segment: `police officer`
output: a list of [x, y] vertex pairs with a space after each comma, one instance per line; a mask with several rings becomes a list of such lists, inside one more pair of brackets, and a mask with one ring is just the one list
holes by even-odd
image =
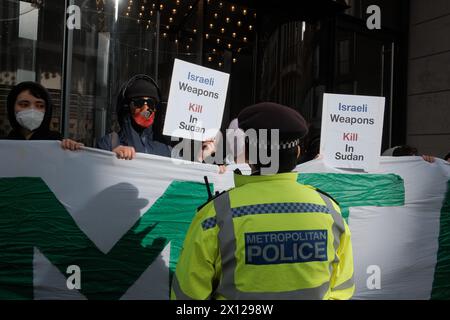
[[[198, 211], [188, 231], [172, 284], [171, 299], [286, 299], [350, 299], [355, 289], [353, 278], [353, 259], [349, 228], [341, 215], [339, 206], [331, 197], [312, 187], [298, 184], [297, 173], [291, 171], [295, 168], [300, 152], [299, 144], [307, 132], [306, 122], [300, 114], [290, 108], [272, 103], [261, 103], [244, 109], [238, 116], [239, 127], [244, 130], [254, 129], [259, 133], [259, 129], [279, 130], [279, 139], [272, 138], [266, 139], [260, 133], [256, 137], [249, 135], [246, 141], [246, 158], [253, 172], [251, 176], [245, 176], [235, 172], [235, 187], [211, 200]], [[252, 145], [258, 145], [258, 153], [269, 151], [279, 153], [279, 164], [272, 174], [260, 174], [271, 165], [262, 162], [259, 154], [255, 163], [250, 162]]]

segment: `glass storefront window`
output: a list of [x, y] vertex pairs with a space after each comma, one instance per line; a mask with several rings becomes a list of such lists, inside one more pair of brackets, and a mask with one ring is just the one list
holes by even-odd
[[[298, 109], [309, 121], [320, 117], [321, 95], [333, 82], [335, 75], [342, 78], [352, 74], [352, 43], [346, 38], [335, 48], [326, 42], [333, 41], [320, 20], [292, 18], [287, 22], [270, 12], [249, 8], [246, 1], [192, 0], [25, 0], [3, 0], [0, 4], [0, 135], [5, 136], [9, 130], [5, 107], [6, 95], [12, 86], [23, 80], [35, 80], [50, 89], [55, 106], [51, 129], [61, 131], [65, 136], [81, 142], [88, 146], [94, 146], [97, 139], [117, 128], [115, 109], [118, 90], [132, 75], [143, 73], [152, 76], [160, 86], [164, 100], [168, 97], [174, 58], [176, 58], [226, 72], [231, 74], [224, 119], [225, 126], [244, 107], [252, 103], [265, 100], [276, 101]], [[69, 30], [65, 23], [72, 13], [66, 13], [66, 8], [72, 4], [79, 8], [80, 28]], [[360, 0], [347, 0], [355, 12], [363, 5]], [[342, 91], [349, 91], [352, 84], [341, 79]], [[329, 50], [334, 50], [334, 65], [328, 61]]]
[[61, 73], [63, 33], [64, 29], [64, 9], [62, 1], [56, 0], [47, 0], [44, 5], [42, 0], [23, 1], [11, 0], [1, 0], [0, 5], [0, 136], [6, 136], [11, 129], [6, 115], [6, 98], [12, 86], [23, 81], [36, 81], [48, 88], [55, 106], [51, 123], [51, 130], [60, 130]]
[[[52, 129], [62, 131], [64, 136], [82, 142], [88, 146], [94, 146], [96, 139], [117, 128], [115, 105], [118, 91], [122, 84], [133, 75], [143, 73], [151, 76], [159, 83], [164, 99], [167, 99], [174, 59], [180, 59], [230, 73], [234, 71], [239, 75], [238, 79], [233, 79], [234, 97], [241, 97], [240, 91], [252, 92], [252, 78], [242, 86], [240, 78], [242, 72], [253, 73], [253, 48], [256, 38], [256, 11], [227, 1], [203, 0], [163, 0], [159, 1], [143, 0], [30, 0], [26, 1], [6, 0], [1, 2], [0, 23], [1, 58], [0, 69], [0, 97], [1, 109], [0, 135], [5, 136], [9, 130], [6, 112], [6, 96], [12, 86], [24, 80], [38, 81], [50, 90], [55, 105]], [[65, 10], [72, 4], [79, 9], [80, 28], [68, 29], [65, 22], [74, 14]], [[224, 121], [229, 121], [229, 100]]]

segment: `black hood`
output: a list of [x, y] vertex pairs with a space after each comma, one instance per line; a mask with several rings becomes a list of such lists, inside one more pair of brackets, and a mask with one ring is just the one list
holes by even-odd
[[14, 131], [20, 131], [21, 125], [17, 122], [14, 109], [15, 104], [17, 97], [20, 93], [24, 91], [29, 90], [32, 95], [37, 98], [44, 99], [46, 106], [44, 118], [41, 124], [35, 131], [36, 132], [49, 131], [52, 114], [53, 105], [52, 104], [49, 92], [41, 85], [37, 83], [33, 82], [21, 82], [12, 88], [8, 95], [7, 100], [7, 111], [10, 124]]

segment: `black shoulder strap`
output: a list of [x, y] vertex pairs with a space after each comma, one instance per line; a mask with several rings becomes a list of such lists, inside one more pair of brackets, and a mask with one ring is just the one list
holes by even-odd
[[207, 201], [197, 208], [197, 211], [199, 211], [210, 202], [214, 201], [214, 199], [215, 199], [226, 192], [228, 191], [223, 191], [221, 192], [216, 192], [216, 194], [214, 196], [207, 200]]
[[326, 196], [336, 203], [339, 207], [340, 206], [339, 202], [335, 200], [332, 196], [325, 192], [317, 188], [315, 188], [317, 192], [318, 192]]

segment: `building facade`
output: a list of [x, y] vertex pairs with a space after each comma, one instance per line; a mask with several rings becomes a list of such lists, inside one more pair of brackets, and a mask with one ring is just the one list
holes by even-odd
[[[6, 96], [12, 85], [25, 80], [38, 81], [50, 90], [55, 106], [51, 129], [59, 130], [66, 136], [91, 146], [104, 134], [116, 128], [115, 101], [120, 86], [131, 76], [138, 73], [148, 74], [158, 82], [163, 94], [167, 99], [174, 58], [180, 59], [230, 73], [230, 82], [223, 123], [223, 128], [247, 105], [260, 101], [275, 101], [297, 109], [318, 131], [320, 126], [322, 97], [324, 92], [386, 96], [383, 148], [408, 142], [423, 152], [440, 156], [449, 146], [449, 122], [438, 115], [448, 108], [449, 80], [445, 70], [448, 41], [445, 30], [449, 12], [447, 0], [437, 1], [442, 11], [423, 0], [346, 0], [262, 1], [240, 0], [229, 1], [213, 0], [2, 0], [0, 6], [0, 137], [10, 130], [6, 115]], [[366, 23], [370, 15], [366, 10], [371, 4], [381, 8], [381, 30], [369, 30]], [[423, 105], [430, 105], [431, 111]], [[434, 79], [435, 70], [439, 75]]]

